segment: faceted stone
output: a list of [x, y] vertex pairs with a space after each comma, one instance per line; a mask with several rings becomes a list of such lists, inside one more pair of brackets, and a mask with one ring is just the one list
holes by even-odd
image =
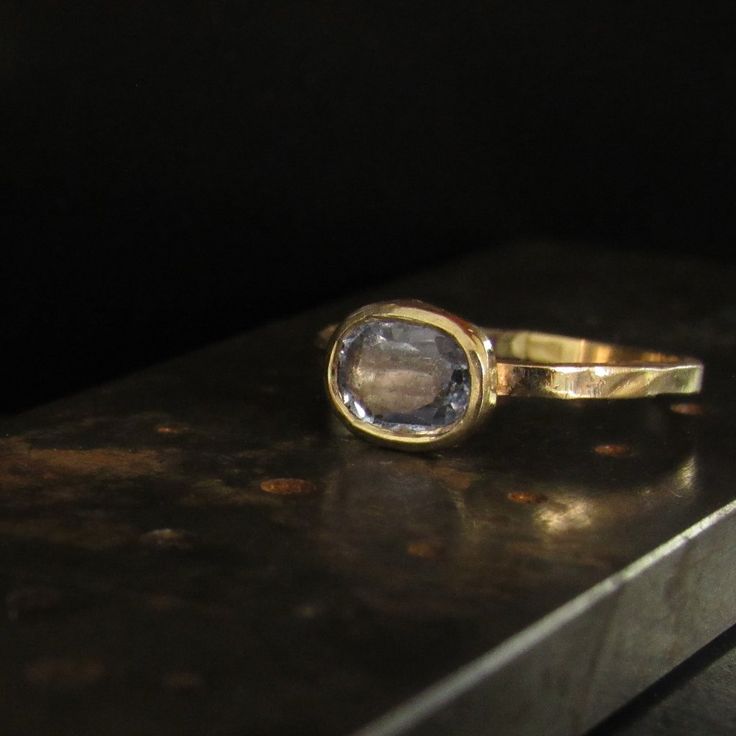
[[351, 413], [361, 420], [380, 427], [398, 431], [417, 432], [448, 426], [461, 419], [468, 407], [470, 384], [467, 356], [456, 340], [442, 330], [397, 319], [375, 319], [362, 322], [342, 338], [337, 357], [337, 385], [343, 401]]

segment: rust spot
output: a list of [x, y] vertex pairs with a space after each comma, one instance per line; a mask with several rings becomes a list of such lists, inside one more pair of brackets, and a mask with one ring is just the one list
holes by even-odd
[[465, 471], [445, 465], [439, 465], [432, 466], [432, 472], [449, 490], [459, 492], [467, 491], [473, 483], [479, 479], [479, 474], [472, 472]]
[[164, 471], [168, 464], [168, 458], [153, 450], [132, 451], [127, 449], [117, 448], [65, 449], [38, 447], [19, 437], [10, 437], [0, 440], [0, 485], [14, 488], [25, 487], [57, 481], [67, 481], [73, 478], [95, 476], [122, 478], [132, 478], [155, 474]]
[[59, 591], [53, 588], [39, 586], [19, 588], [9, 593], [6, 597], [6, 606], [8, 618], [12, 621], [17, 621], [21, 619], [32, 618], [49, 612], [59, 607], [62, 597]]
[[442, 543], [436, 540], [417, 540], [407, 544], [406, 551], [410, 556], [425, 559], [436, 559], [441, 553], [443, 549]]
[[670, 405], [670, 410], [674, 413], [687, 416], [700, 416], [705, 413], [705, 409], [702, 404], [694, 402], [680, 402], [678, 403], [674, 403]]
[[140, 542], [144, 545], [152, 548], [165, 549], [186, 550], [191, 549], [194, 545], [196, 537], [191, 533], [184, 530], [168, 528], [153, 530], [141, 535]]
[[197, 673], [190, 671], [175, 671], [165, 675], [162, 682], [163, 686], [167, 689], [177, 691], [191, 691], [201, 688], [204, 684], [203, 678]]
[[35, 685], [60, 690], [71, 690], [93, 685], [103, 677], [105, 670], [101, 662], [93, 659], [82, 659], [49, 657], [39, 659], [30, 663], [25, 667], [24, 674], [27, 681]]
[[634, 456], [634, 451], [632, 447], [626, 444], [605, 443], [597, 445], [593, 448], [595, 453], [601, 456], [616, 458], [622, 458]]
[[548, 500], [544, 494], [526, 491], [516, 491], [507, 493], [507, 498], [514, 503], [525, 504], [529, 505], [542, 503]]
[[310, 481], [298, 478], [272, 478], [264, 480], [260, 483], [261, 490], [267, 493], [278, 495], [305, 495], [313, 493], [317, 490], [316, 485]]
[[[179, 499], [179, 503], [185, 506], [204, 506], [211, 508], [215, 506], [268, 506], [279, 502], [272, 495], [252, 493], [251, 481], [246, 485], [231, 485], [219, 478], [203, 478], [190, 483], [188, 492]], [[248, 476], [254, 475], [255, 471], [251, 471]]]
[[183, 424], [177, 423], [168, 423], [166, 424], [160, 424], [155, 427], [156, 433], [163, 435], [178, 435], [186, 433], [190, 431], [189, 427]]

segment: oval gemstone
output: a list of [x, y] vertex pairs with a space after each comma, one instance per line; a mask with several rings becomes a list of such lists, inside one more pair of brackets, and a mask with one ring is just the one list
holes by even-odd
[[420, 432], [449, 426], [461, 418], [469, 406], [470, 380], [466, 353], [454, 338], [437, 328], [396, 319], [375, 319], [364, 321], [342, 337], [337, 354], [337, 384], [342, 400], [351, 413], [362, 421], [399, 432]]

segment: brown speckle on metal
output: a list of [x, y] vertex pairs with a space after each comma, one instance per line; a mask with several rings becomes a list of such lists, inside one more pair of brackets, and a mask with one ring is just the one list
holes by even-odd
[[694, 402], [678, 402], [670, 405], [670, 411], [679, 415], [692, 416], [700, 416], [705, 413], [705, 409], [702, 404]]
[[436, 559], [441, 553], [443, 549], [443, 545], [436, 540], [417, 540], [407, 544], [407, 554], [413, 557], [428, 559]]
[[454, 467], [442, 464], [437, 464], [433, 469], [434, 476], [444, 483], [448, 489], [452, 491], [463, 492], [468, 490], [471, 486], [479, 477], [478, 473], [465, 471]]
[[62, 599], [60, 592], [54, 588], [39, 586], [37, 587], [24, 587], [11, 591], [6, 597], [6, 607], [8, 618], [12, 621], [16, 621], [39, 616], [57, 609]]
[[162, 528], [145, 533], [140, 538], [140, 542], [144, 545], [151, 548], [167, 549], [186, 550], [191, 549], [195, 541], [195, 535], [184, 530], [168, 528]]
[[534, 504], [539, 504], [547, 501], [547, 497], [543, 494], [534, 492], [524, 491], [514, 491], [507, 494], [507, 499], [515, 503], [531, 505]]
[[156, 433], [163, 435], [178, 435], [186, 433], [190, 431], [189, 427], [183, 424], [177, 423], [158, 424], [155, 428]]
[[634, 450], [629, 444], [603, 443], [595, 446], [593, 449], [595, 453], [603, 457], [620, 458], [630, 457], [634, 455]]
[[175, 671], [167, 674], [163, 677], [162, 683], [165, 689], [182, 692], [196, 690], [201, 688], [204, 684], [203, 678], [195, 672], [189, 671]]
[[38, 447], [19, 437], [10, 437], [0, 440], [0, 482], [5, 489], [33, 486], [41, 481], [45, 484], [54, 481], [68, 481], [76, 477], [104, 476], [115, 478], [132, 478], [158, 474], [168, 467], [167, 458], [155, 450], [142, 450], [134, 451], [124, 448], [113, 447], [81, 449]]
[[305, 495], [313, 493], [317, 490], [316, 485], [310, 481], [298, 478], [272, 478], [264, 480], [260, 483], [261, 490], [267, 493], [278, 495]]
[[25, 679], [30, 683], [37, 686], [57, 690], [74, 690], [95, 684], [103, 677], [105, 670], [103, 665], [99, 660], [85, 658], [81, 659], [58, 657], [46, 657], [34, 661], [28, 664], [24, 670]]

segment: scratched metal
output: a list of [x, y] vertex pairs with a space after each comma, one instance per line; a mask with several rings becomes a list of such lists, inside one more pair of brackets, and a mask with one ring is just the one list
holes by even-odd
[[[438, 733], [571, 734], [586, 730], [717, 634], [736, 619], [734, 516], [728, 505], [736, 496], [736, 435], [733, 382], [736, 365], [735, 274], [716, 263], [660, 260], [627, 254], [530, 245], [479, 255], [266, 328], [3, 422], [0, 440], [0, 571], [5, 619], [0, 631], [0, 721], [3, 735], [350, 734]], [[411, 456], [371, 446], [349, 435], [329, 415], [322, 391], [322, 356], [312, 342], [317, 329], [371, 298], [421, 297], [479, 322], [563, 332], [697, 355], [706, 361], [706, 389], [702, 399], [577, 403], [516, 399], [501, 404], [484, 430], [464, 447], [431, 456]]]

